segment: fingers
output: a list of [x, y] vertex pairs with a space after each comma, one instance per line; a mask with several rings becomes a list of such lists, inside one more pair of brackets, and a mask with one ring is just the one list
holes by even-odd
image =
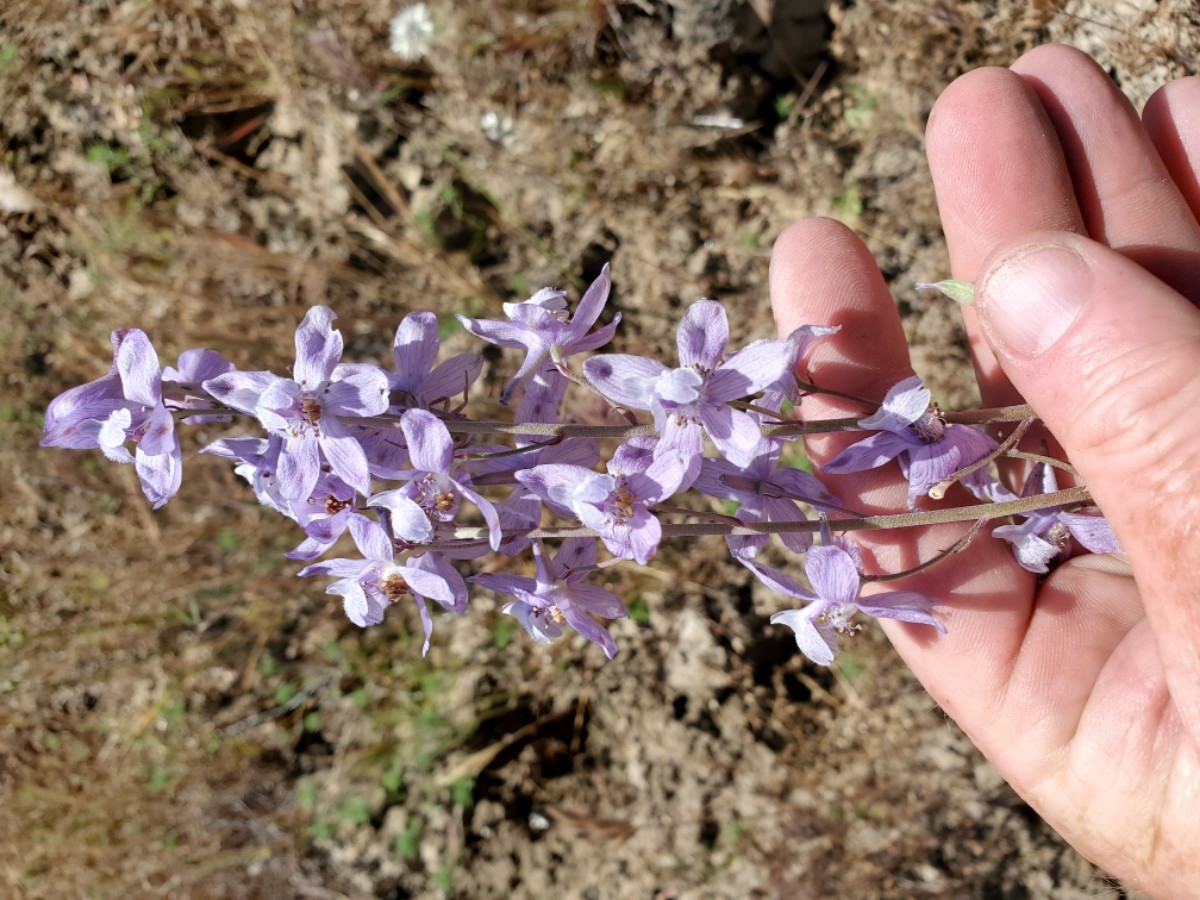
[[[953, 277], [974, 281], [985, 258], [997, 244], [1033, 230], [1084, 231], [1083, 217], [1075, 201], [1071, 179], [1060, 144], [1036, 95], [1021, 77], [1005, 69], [990, 68], [973, 71], [955, 81], [939, 98], [932, 112], [926, 135], [928, 157], [951, 260]], [[1012, 389], [980, 335], [971, 310], [964, 312], [984, 404], [994, 406], [1023, 402]]]
[[1196, 284], [1196, 254], [1200, 253], [1200, 227], [1133, 107], [1103, 70], [1083, 52], [1063, 46], [1044, 46], [1024, 55], [1011, 68], [1031, 86], [1046, 112], [1062, 147], [1088, 235], [1121, 251], [1193, 301], [1200, 299], [1200, 289]]
[[1143, 123], [1169, 174], [1194, 216], [1200, 217], [1200, 78], [1190, 77], [1171, 82], [1158, 90], [1148, 101], [1143, 111]]
[[984, 335], [1016, 388], [1026, 397], [1065, 448], [1111, 523], [1132, 564], [1164, 665], [1170, 690], [1193, 737], [1200, 737], [1200, 686], [1194, 678], [1196, 648], [1200, 646], [1200, 546], [1195, 539], [1200, 521], [1200, 492], [1194, 479], [1200, 463], [1200, 337], [1200, 312], [1186, 299], [1120, 253], [1074, 233], [1044, 233], [1003, 246], [983, 269], [976, 302]]
[[[1064, 46], [1044, 46], [1027, 53], [1009, 70], [981, 69], [961, 77], [937, 100], [927, 131], [928, 154], [955, 277], [976, 281], [981, 262], [997, 245], [1034, 230], [1084, 232], [1115, 247], [1194, 301], [1200, 303], [1200, 231], [1186, 192], [1197, 207], [1196, 152], [1200, 150], [1200, 123], [1183, 108], [1200, 89], [1191, 84], [1163, 93], [1148, 104], [1146, 127], [1106, 74], [1084, 54]], [[981, 339], [972, 313], [965, 315], [986, 404], [1019, 403]], [[1170, 167], [1160, 158], [1156, 143], [1172, 161]]]
[[[800, 325], [838, 325], [842, 331], [819, 341], [809, 354], [808, 372], [810, 382], [871, 400], [880, 400], [891, 386], [912, 374], [907, 344], [892, 298], [869, 251], [849, 229], [834, 220], [817, 218], [797, 222], [784, 231], [773, 248], [770, 271], [772, 305], [779, 335], [786, 335]], [[893, 471], [885, 477], [875, 473], [827, 479], [832, 489], [847, 502], [868, 504], [875, 510], [895, 511], [906, 503], [899, 475]], [[817, 395], [803, 399], [802, 413], [805, 420], [869, 415], [874, 410], [855, 403]], [[812, 458], [821, 464], [857, 438], [837, 435], [805, 441]]]
[[[784, 335], [803, 324], [840, 325], [842, 331], [817, 343], [809, 354], [808, 379], [818, 385], [878, 401], [897, 382], [911, 375], [906, 341], [894, 303], [867, 248], [847, 227], [828, 219], [808, 219], [790, 226], [775, 243], [770, 268], [771, 296], [778, 332]], [[890, 637], [922, 677], [934, 657], [952, 661], [958, 653], [971, 655], [981, 697], [1003, 680], [1027, 622], [1034, 578], [1015, 564], [1008, 546], [999, 541], [982, 540], [928, 572], [904, 583], [906, 589], [922, 591], [943, 600], [952, 619], [950, 634], [930, 644], [928, 633], [884, 622]], [[955, 542], [963, 531], [959, 525], [888, 532], [859, 532], [856, 538], [877, 570], [895, 573], [932, 558]], [[890, 513], [906, 508], [906, 482], [895, 463], [880, 468], [844, 476], [821, 475], [832, 491], [854, 510]], [[861, 404], [818, 395], [804, 398], [801, 409], [804, 420], [865, 415]], [[806, 440], [811, 459], [819, 465], [862, 436], [861, 432]]]

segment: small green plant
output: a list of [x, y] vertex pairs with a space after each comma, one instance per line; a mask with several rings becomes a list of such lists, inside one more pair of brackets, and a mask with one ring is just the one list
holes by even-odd
[[310, 809], [315, 806], [319, 793], [316, 780], [306, 779], [299, 783], [296, 790], [296, 802], [303, 808]]
[[19, 53], [15, 45], [8, 44], [4, 44], [0, 46], [0, 76], [6, 75], [15, 70], [19, 64], [20, 60]]
[[858, 656], [851, 652], [847, 651], [840, 655], [838, 661], [838, 670], [845, 677], [848, 682], [854, 682], [864, 669], [864, 664]]
[[502, 650], [510, 644], [518, 628], [519, 624], [515, 618], [507, 615], [503, 615], [498, 617], [490, 629], [496, 648]]
[[846, 186], [844, 191], [832, 199], [832, 204], [839, 213], [838, 217], [846, 224], [851, 224], [861, 216], [864, 208], [860, 193], [857, 184], [851, 183]]
[[847, 100], [843, 115], [847, 126], [856, 130], [864, 128], [868, 125], [872, 117], [876, 104], [874, 100], [861, 85], [852, 83], [846, 88]]
[[627, 606], [628, 613], [631, 620], [640, 626], [645, 627], [650, 624], [650, 613], [649, 606], [644, 598], [639, 594], [634, 596]]
[[278, 686], [275, 691], [274, 697], [276, 704], [282, 706], [287, 704], [297, 694], [297, 687], [290, 682], [285, 681]]
[[403, 830], [396, 835], [394, 841], [394, 851], [403, 859], [413, 861], [417, 859], [419, 855], [420, 840], [423, 830], [423, 822], [419, 817], [411, 816], [406, 821]]
[[152, 768], [144, 786], [146, 791], [151, 794], [164, 793], [172, 793], [182, 773], [175, 768], [161, 764], [155, 764]]
[[452, 806], [464, 808], [472, 805], [475, 786], [475, 778], [468, 776], [464, 776], [452, 782], [449, 789]]
[[774, 110], [778, 118], [782, 121], [787, 121], [791, 116], [796, 106], [797, 99], [794, 94], [788, 93], [784, 94], [776, 95], [773, 101]]
[[342, 816], [349, 824], [357, 826], [366, 824], [371, 820], [370, 808], [365, 799], [358, 795], [350, 795], [342, 806]]

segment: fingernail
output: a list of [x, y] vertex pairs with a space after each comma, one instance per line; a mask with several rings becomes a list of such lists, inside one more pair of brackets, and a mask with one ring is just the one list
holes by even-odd
[[1075, 251], [1058, 245], [1040, 245], [1026, 250], [1002, 261], [984, 276], [977, 302], [983, 328], [992, 344], [1016, 357], [1037, 357], [1055, 345], [1074, 322], [1091, 293], [1093, 280], [1090, 268]]

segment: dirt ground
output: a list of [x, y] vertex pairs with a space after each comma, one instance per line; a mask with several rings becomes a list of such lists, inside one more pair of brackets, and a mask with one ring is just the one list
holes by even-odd
[[[263, 508], [222, 462], [195, 452], [216, 430], [189, 439], [182, 494], [152, 513], [131, 472], [96, 455], [37, 449], [45, 406], [58, 392], [108, 371], [110, 329], [140, 326], [167, 362], [188, 346], [213, 346], [245, 369], [290, 365], [292, 331], [309, 304], [333, 307], [353, 358], [385, 362], [397, 321], [410, 309], [490, 315], [546, 284], [577, 292], [610, 260], [622, 323], [615, 349], [671, 353], [680, 310], [703, 295], [725, 302], [736, 342], [769, 335], [766, 277], [771, 240], [803, 215], [835, 215], [862, 233], [894, 288], [921, 372], [947, 406], [974, 402], [955, 311], [910, 287], [946, 275], [946, 257], [922, 150], [924, 121], [939, 90], [970, 67], [1011, 62], [1024, 48], [1058, 39], [1092, 52], [1139, 104], [1165, 79], [1195, 72], [1200, 20], [1192, 2], [1012, 3], [993, 0], [633, 0], [431, 0], [435, 35], [424, 59], [407, 62], [389, 48], [389, 18], [401, 7], [367, 0], [6, 0], [0, 7], [0, 384], [0, 491], [6, 499], [0, 539], [0, 894], [13, 897], [898, 898], [1069, 898], [1131, 896], [1067, 847], [999, 778], [869, 627], [830, 670], [805, 663], [787, 630], [766, 624], [780, 601], [727, 561], [716, 537], [666, 549], [651, 568], [606, 570], [634, 615], [612, 627], [622, 651], [610, 664], [594, 646], [532, 644], [481, 590], [463, 618], [438, 617], [431, 653], [422, 660], [415, 613], [395, 606], [382, 626], [361, 631], [280, 553], [297, 543], [294, 527]], [[514, 369], [512, 356], [492, 355], [484, 377], [492, 394]], [[448, 327], [442, 352], [473, 349], [466, 335]]]

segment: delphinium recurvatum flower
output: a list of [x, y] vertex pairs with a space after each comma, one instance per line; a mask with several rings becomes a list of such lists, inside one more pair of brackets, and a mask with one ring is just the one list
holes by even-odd
[[[485, 363], [480, 354], [462, 353], [440, 362], [440, 327], [432, 312], [409, 312], [400, 320], [391, 347], [391, 367], [341, 360], [345, 349], [331, 310], [317, 305], [298, 324], [291, 375], [238, 370], [211, 348], [189, 349], [164, 370], [146, 334], [134, 328], [113, 332], [114, 358], [107, 375], [62, 393], [47, 409], [43, 445], [98, 450], [115, 461], [133, 462], [146, 495], [158, 509], [180, 490], [182, 454], [177, 425], [224, 429], [201, 451], [229, 460], [263, 504], [295, 522], [302, 536], [287, 557], [307, 563], [299, 575], [331, 577], [327, 592], [341, 597], [349, 620], [364, 628], [381, 623], [395, 605], [413, 603], [421, 624], [422, 652], [429, 652], [434, 610], [465, 613], [471, 585], [515, 598], [503, 605], [537, 643], [554, 642], [572, 630], [613, 658], [618, 644], [601, 619], [620, 623], [627, 611], [603, 571], [616, 562], [648, 565], [671, 536], [723, 535], [734, 558], [785, 599], [771, 621], [792, 628], [801, 651], [816, 663], [829, 664], [842, 641], [858, 629], [857, 614], [897, 619], [943, 632], [935, 596], [870, 586], [853, 533], [861, 528], [926, 525], [922, 511], [868, 519], [847, 508], [822, 481], [823, 474], [845, 475], [896, 463], [907, 483], [909, 507], [958, 479], [983, 502], [954, 512], [961, 521], [1017, 517], [992, 530], [1028, 569], [1042, 573], [1073, 551], [1116, 552], [1116, 540], [1082, 488], [1058, 491], [1052, 469], [1040, 465], [1020, 498], [995, 481], [990, 463], [1007, 449], [974, 425], [949, 422], [916, 376], [894, 385], [876, 409], [858, 420], [806, 420], [804, 398], [820, 388], [800, 378], [807, 354], [838, 327], [806, 324], [782, 340], [762, 340], [731, 352], [728, 316], [719, 302], [700, 299], [687, 309], [677, 330], [677, 365], [626, 353], [591, 354], [613, 339], [621, 314], [598, 326], [611, 292], [606, 265], [570, 314], [567, 293], [549, 287], [504, 308], [506, 320], [458, 317], [470, 334], [525, 354], [499, 399], [514, 413], [512, 423], [479, 421], [467, 410]], [[838, 456], [810, 472], [799, 468], [787, 442], [826, 432], [860, 433]], [[611, 409], [604, 422], [576, 422], [572, 397], [600, 395]], [[989, 539], [976, 527], [963, 541]], [[767, 550], [772, 534], [783, 546]]]

